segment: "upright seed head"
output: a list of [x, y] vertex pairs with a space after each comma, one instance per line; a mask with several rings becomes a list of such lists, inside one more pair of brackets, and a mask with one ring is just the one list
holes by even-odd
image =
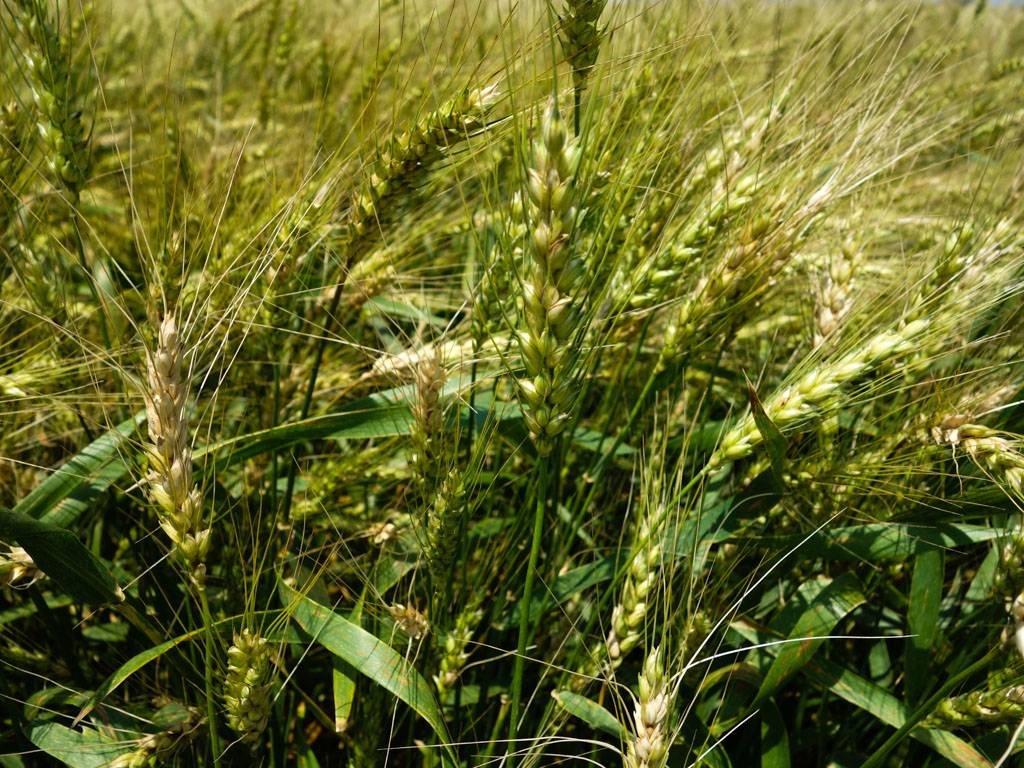
[[643, 639], [647, 616], [654, 596], [654, 591], [659, 581], [663, 544], [662, 530], [665, 517], [663, 506], [656, 505], [650, 510], [646, 504], [638, 519], [630, 552], [630, 559], [619, 603], [613, 609], [610, 630], [605, 642], [610, 671], [618, 668], [626, 657]]
[[526, 408], [525, 420], [537, 450], [544, 457], [552, 451], [555, 439], [568, 425], [574, 392], [571, 379], [577, 330], [582, 320], [579, 307], [583, 268], [573, 253], [570, 238], [574, 209], [572, 203], [572, 178], [576, 155], [556, 106], [551, 101], [543, 116], [539, 140], [534, 145], [532, 166], [529, 170], [527, 188], [532, 230], [527, 235], [529, 258], [523, 283], [523, 312], [526, 329], [519, 332], [518, 337], [525, 373], [518, 384]]
[[439, 668], [433, 679], [438, 691], [438, 696], [443, 704], [446, 694], [454, 688], [470, 655], [467, 648], [473, 634], [483, 615], [482, 611], [474, 609], [464, 611], [457, 617], [455, 627], [450, 631], [444, 634], [441, 643]]
[[820, 282], [815, 309], [815, 332], [814, 341], [816, 346], [820, 346], [838, 328], [841, 321], [850, 310], [855, 273], [859, 262], [859, 253], [851, 241], [847, 240], [840, 248], [838, 253], [829, 260], [828, 267]]
[[245, 741], [255, 746], [268, 724], [270, 709], [271, 675], [270, 652], [266, 639], [246, 628], [234, 635], [233, 643], [228, 649], [227, 671], [224, 684], [224, 699], [229, 727]]
[[634, 712], [634, 736], [629, 742], [624, 760], [624, 768], [662, 768], [667, 762], [669, 744], [668, 719], [671, 706], [671, 698], [667, 676], [664, 670], [659, 648], [655, 647], [647, 656], [638, 683], [638, 692]]
[[441, 481], [435, 489], [432, 502], [428, 502], [426, 526], [426, 554], [428, 567], [435, 590], [441, 590], [448, 576], [449, 570], [454, 560], [458, 538], [463, 496], [462, 473], [454, 467]]
[[209, 544], [210, 529], [203, 527], [202, 496], [192, 477], [192, 458], [186, 405], [187, 385], [182, 376], [183, 348], [174, 317], [169, 314], [161, 321], [156, 349], [147, 355], [147, 375], [148, 389], [146, 393], [147, 424], [150, 441], [147, 451], [149, 462], [148, 482], [150, 496], [156, 506], [159, 522], [185, 564], [191, 568], [193, 580], [201, 586], [205, 578], [205, 559]]
[[566, 0], [558, 20], [559, 38], [563, 53], [572, 70], [574, 86], [577, 91], [582, 91], [598, 57], [601, 37], [604, 33], [598, 22], [608, 0]]
[[68, 38], [62, 35], [51, 18], [43, 0], [15, 0], [19, 11], [15, 21], [25, 36], [27, 44], [23, 49], [26, 71], [30, 79], [32, 95], [38, 112], [38, 131], [47, 149], [46, 162], [59, 181], [73, 196], [77, 195], [88, 174], [89, 162], [88, 140], [79, 107], [75, 104], [76, 90], [71, 68], [71, 54]]
[[[4, 236], [17, 208], [18, 200], [15, 190], [15, 182], [25, 163], [25, 149], [23, 145], [26, 137], [23, 125], [22, 113], [16, 101], [0, 106], [0, 240]], [[0, 241], [0, 249], [4, 245]]]
[[411, 440], [414, 451], [413, 463], [416, 474], [416, 481], [425, 497], [429, 498], [433, 493], [445, 471], [444, 410], [442, 395], [446, 379], [441, 348], [438, 344], [419, 357], [416, 369], [416, 396], [412, 406]]

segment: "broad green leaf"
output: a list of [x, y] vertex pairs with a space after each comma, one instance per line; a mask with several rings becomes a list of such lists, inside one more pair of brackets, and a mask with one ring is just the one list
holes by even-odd
[[785, 723], [777, 707], [771, 702], [765, 702], [760, 706], [761, 722], [761, 768], [790, 768], [791, 763], [788, 734]]
[[[192, 455], [197, 461], [208, 455], [218, 456], [212, 470], [217, 471], [266, 452], [283, 449], [304, 441], [320, 439], [363, 439], [400, 436], [408, 433], [411, 417], [408, 403], [411, 390], [406, 386], [377, 393], [349, 404], [343, 412], [322, 415], [235, 437], [197, 448]], [[127, 474], [128, 467], [117, 451], [146, 418], [143, 410], [88, 445], [21, 500], [13, 510], [58, 526], [67, 526], [91, 506], [100, 495]], [[499, 418], [518, 418], [522, 413], [502, 406]], [[449, 387], [457, 388], [460, 384], [454, 381]]]
[[[811, 659], [802, 671], [805, 676], [818, 684], [826, 687], [839, 697], [870, 714], [882, 722], [894, 728], [901, 728], [908, 720], [908, 711], [905, 705], [893, 695], [859, 675], [824, 659]], [[909, 733], [910, 737], [928, 746], [954, 764], [962, 768], [992, 768], [992, 763], [968, 743], [948, 731], [916, 727]], [[734, 622], [729, 627], [752, 643], [762, 643], [771, 639], [743, 622]], [[779, 652], [780, 646], [769, 646], [768, 651], [774, 654]]]
[[91, 640], [99, 642], [114, 643], [122, 642], [127, 639], [130, 628], [129, 624], [122, 622], [117, 623], [108, 623], [95, 625], [84, 628], [82, 632], [83, 636]]
[[612, 578], [614, 574], [615, 556], [609, 556], [570, 570], [557, 576], [550, 585], [550, 597], [557, 602], [561, 602], [590, 587], [603, 582]]
[[[336, 655], [332, 655], [332, 684], [334, 704], [335, 730], [339, 734], [345, 732], [349, 726], [355, 699], [357, 672], [352, 666]], [[358, 624], [360, 622], [365, 595], [365, 591], [354, 610], [349, 614], [349, 620]]]
[[[614, 442], [615, 438], [587, 428], [579, 427], [573, 431], [572, 440], [574, 444], [587, 450], [602, 453], [610, 448]], [[621, 442], [615, 449], [614, 456], [619, 457], [630, 456], [636, 454], [636, 448]]]
[[188, 708], [180, 702], [170, 702], [159, 708], [152, 716], [152, 724], [157, 729], [166, 731], [186, 723], [190, 720], [190, 713]]
[[[217, 470], [273, 450], [280, 450], [304, 441], [323, 439], [364, 439], [394, 437], [408, 434], [412, 419], [409, 403], [413, 394], [411, 387], [400, 387], [379, 392], [348, 404], [342, 412], [321, 415], [232, 438], [197, 449], [192, 456], [197, 460], [207, 455], [225, 454], [216, 461]], [[522, 417], [516, 405], [501, 403], [496, 416], [500, 419], [512, 419]], [[466, 386], [466, 382], [452, 378], [445, 387], [445, 392], [454, 394]], [[469, 419], [468, 411], [463, 408], [462, 419]]]
[[338, 656], [332, 656], [332, 683], [334, 706], [335, 729], [336, 733], [344, 733], [349, 727], [355, 696], [355, 681], [356, 671], [346, 662]]
[[[800, 584], [795, 594], [787, 600], [785, 604], [776, 611], [769, 624], [769, 628], [779, 636], [789, 636], [800, 618], [820, 594], [825, 589], [832, 583], [828, 577], [821, 576], [807, 580]], [[778, 598], [772, 595], [771, 600], [774, 605]]]
[[[810, 678], [828, 686], [836, 695], [868, 712], [894, 728], [901, 728], [906, 722], [909, 715], [907, 708], [896, 697], [856, 674], [826, 660], [813, 660], [806, 670]], [[930, 747], [947, 759], [962, 768], [992, 768], [992, 763], [970, 745], [951, 733], [936, 729], [916, 728], [909, 733], [912, 738]]]
[[[75, 724], [84, 718], [112, 692], [136, 672], [168, 651], [180, 645], [201, 635], [205, 630], [202, 626], [189, 632], [156, 645], [137, 654], [123, 664], [99, 687], [76, 717]], [[230, 627], [240, 621], [241, 617], [234, 616], [219, 620], [213, 623], [213, 629], [218, 631], [223, 627]]]
[[93, 604], [115, 603], [124, 599], [124, 595], [103, 563], [79, 541], [75, 535], [68, 530], [15, 511], [0, 509], [0, 538], [13, 541], [25, 549], [37, 565], [60, 589], [81, 602]]
[[205, 631], [202, 627], [193, 631], [164, 642], [137, 654], [122, 665], [104, 682], [78, 714], [74, 722], [75, 725], [84, 718], [110, 694], [133, 674], [171, 649], [199, 635]]
[[904, 658], [905, 689], [907, 702], [913, 706], [926, 692], [932, 672], [932, 650], [939, 633], [939, 616], [944, 578], [944, 551], [937, 548], [929, 548], [916, 555], [910, 591], [907, 619], [909, 634], [913, 635], [908, 642]]
[[80, 732], [53, 722], [30, 724], [28, 731], [28, 738], [45, 753], [55, 758], [71, 768], [103, 768], [120, 756], [134, 751], [138, 745], [132, 742], [119, 742], [106, 737], [91, 728]]
[[869, 679], [884, 689], [892, 687], [894, 672], [892, 658], [888, 644], [883, 638], [872, 643], [868, 656]]
[[789, 635], [789, 639], [794, 641], [782, 645], [774, 661], [767, 671], [756, 698], [755, 704], [766, 701], [810, 660], [819, 646], [840, 620], [866, 600], [855, 577], [849, 573], [844, 573], [826, 586], [816, 595], [797, 621]]
[[408, 405], [387, 402], [382, 396], [374, 396], [351, 404], [346, 412], [321, 415], [232, 438], [206, 446], [193, 454], [197, 460], [206, 455], [226, 453], [217, 460], [215, 469], [221, 469], [272, 450], [281, 450], [304, 441], [331, 438], [363, 439], [399, 436], [408, 432], [412, 417]]
[[834, 560], [880, 562], [906, 559], [923, 550], [935, 548], [967, 550], [977, 544], [997, 539], [1001, 534], [996, 527], [946, 523], [931, 525], [918, 525], [895, 523], [877, 523], [823, 530], [803, 543], [804, 536], [745, 538], [746, 545], [754, 543], [772, 551], [786, 551], [800, 544], [795, 556], [805, 559], [824, 557]]
[[[537, 622], [548, 609], [552, 601], [556, 604], [563, 602], [585, 589], [613, 578], [616, 558], [609, 556], [570, 570], [556, 577], [544, 594], [532, 598], [530, 610], [531, 621]], [[517, 624], [520, 604], [516, 602], [510, 609], [509, 620], [512, 624]]]
[[992, 588], [1000, 561], [1000, 548], [996, 546], [991, 548], [982, 563], [978, 568], [965, 595], [961, 608], [964, 614], [969, 614], [981, 606], [988, 604], [988, 597]]
[[[33, 602], [26, 602], [0, 612], [0, 627], [11, 622], [34, 615], [38, 610], [37, 605]], [[47, 596], [45, 602], [47, 607], [53, 609], [62, 608], [72, 604], [74, 602], [71, 597], [63, 596]]]
[[616, 717], [601, 705], [583, 696], [567, 690], [560, 690], [552, 693], [553, 698], [568, 712], [594, 728], [623, 740], [629, 738], [626, 730]]
[[117, 453], [118, 449], [145, 419], [144, 411], [123, 422], [91, 443], [63, 465], [21, 500], [14, 508], [15, 512], [34, 518], [40, 518], [51, 524], [65, 527], [76, 519], [103, 492], [124, 475], [127, 469]]
[[[195, 460], [230, 449], [230, 453], [219, 461], [216, 468], [220, 469], [276, 448], [286, 447], [306, 440], [333, 437], [363, 438], [393, 436], [407, 433], [409, 423], [408, 388], [394, 388], [349, 404], [344, 412], [319, 416], [200, 447], [193, 454]], [[84, 448], [26, 496], [15, 506], [14, 511], [60, 526], [67, 526], [92, 504], [96, 498], [127, 473], [128, 468], [117, 451], [145, 420], [145, 411], [140, 411]]]
[[383, 596], [395, 586], [413, 567], [412, 563], [391, 557], [382, 557], [376, 564], [373, 570], [373, 583], [376, 594]]
[[278, 582], [282, 601], [289, 609], [294, 621], [320, 645], [393, 694], [421, 716], [432, 728], [443, 744], [448, 744], [450, 740], [440, 708], [429, 684], [408, 661], [375, 636], [324, 606], [309, 599], [283, 582]]
[[366, 302], [366, 306], [379, 310], [383, 314], [389, 317], [400, 317], [420, 322], [424, 321], [438, 328], [443, 328], [448, 323], [445, 319], [437, 316], [421, 308], [408, 303], [382, 297], [375, 297]]

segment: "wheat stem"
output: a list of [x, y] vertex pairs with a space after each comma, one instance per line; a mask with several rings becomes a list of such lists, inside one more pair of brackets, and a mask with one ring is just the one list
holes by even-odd
[[[519, 621], [517, 653], [515, 658], [511, 691], [511, 703], [509, 719], [509, 747], [514, 750], [518, 735], [524, 667], [530, 634], [530, 614], [532, 602], [532, 596], [543, 531], [549, 481], [548, 461], [546, 457], [541, 457], [537, 464], [537, 484], [531, 544], [522, 598], [519, 604]], [[510, 765], [515, 763], [510, 756]]]
[[213, 661], [215, 636], [205, 588], [199, 585], [197, 589], [199, 596], [205, 637], [204, 650], [204, 679], [209, 737], [211, 753], [214, 768], [219, 768], [221, 752], [219, 739], [216, 703], [217, 699], [214, 684], [214, 665]]

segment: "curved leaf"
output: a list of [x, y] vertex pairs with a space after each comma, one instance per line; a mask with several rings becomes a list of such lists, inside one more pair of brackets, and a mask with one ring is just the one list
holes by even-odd
[[25, 549], [40, 569], [62, 590], [81, 602], [99, 604], [119, 602], [124, 599], [124, 595], [103, 563], [80, 542], [74, 534], [68, 530], [14, 511], [0, 509], [0, 538], [12, 540]]
[[20, 501], [14, 508], [15, 512], [59, 526], [66, 527], [88, 508], [95, 498], [123, 476], [128, 469], [117, 454], [117, 450], [145, 419], [145, 412], [141, 411], [95, 440], [64, 464]]
[[217, 460], [217, 469], [225, 467], [272, 450], [280, 450], [304, 441], [328, 438], [343, 438], [362, 439], [399, 436], [408, 433], [411, 422], [411, 413], [408, 405], [389, 403], [379, 396], [374, 396], [352, 404], [346, 412], [321, 415], [232, 438], [195, 451], [193, 455], [195, 459], [229, 449], [229, 454]]
[[380, 639], [326, 607], [313, 601], [283, 582], [278, 582], [282, 600], [288, 607], [294, 620], [324, 648], [396, 696], [421, 716], [433, 729], [453, 759], [448, 745], [450, 738], [439, 706], [429, 684], [410, 663]]
[[132, 752], [138, 747], [135, 742], [120, 742], [110, 739], [91, 729], [87, 729], [83, 732], [76, 731], [54, 722], [31, 724], [28, 730], [28, 738], [45, 753], [59, 760], [71, 768], [102, 768], [108, 765], [119, 756]]
[[784, 477], [787, 443], [786, 439], [767, 413], [757, 395], [752, 383], [747, 378], [746, 382], [748, 397], [755, 424], [763, 439], [770, 461], [771, 470], [770, 475], [775, 493], [781, 493], [785, 485]]
[[761, 768], [791, 768], [791, 759], [788, 734], [785, 722], [777, 706], [771, 702], [766, 702], [761, 705]]
[[931, 685], [930, 679], [934, 672], [934, 647], [939, 636], [939, 621], [944, 579], [944, 552], [937, 548], [929, 548], [916, 555], [912, 578], [907, 615], [907, 623], [910, 637], [904, 655], [905, 675], [905, 691], [908, 705], [917, 703]]
[[844, 573], [818, 591], [797, 620], [789, 635], [789, 639], [803, 639], [799, 642], [788, 643], [783, 646], [767, 671], [756, 698], [756, 704], [765, 701], [791, 677], [810, 661], [818, 647], [841, 619], [866, 600], [855, 577], [849, 573]]
[[[137, 654], [123, 664], [99, 687], [76, 717], [74, 724], [78, 723], [106, 698], [109, 694], [123, 683], [133, 674], [171, 649], [206, 632], [203, 626], [189, 632], [156, 645]], [[240, 621], [242, 617], [232, 616], [214, 622], [211, 627], [217, 631], [224, 626], [231, 626]]]
[[553, 698], [568, 712], [594, 728], [623, 740], [627, 738], [628, 734], [625, 728], [613, 714], [599, 704], [583, 696], [567, 690], [552, 691]]
[[[909, 718], [908, 708], [892, 694], [858, 674], [824, 659], [811, 659], [803, 669], [803, 674], [815, 682], [826, 687], [840, 698], [872, 715], [880, 721], [894, 728], [904, 727]], [[908, 733], [911, 738], [926, 745], [960, 768], [992, 768], [992, 763], [972, 746], [954, 734], [944, 730], [916, 727]], [[743, 622], [733, 622], [729, 627], [752, 643], [764, 643], [768, 638]], [[773, 654], [777, 652], [778, 648], [769, 646], [766, 651]]]
[[746, 539], [747, 543], [755, 542], [761, 547], [777, 551], [787, 551], [799, 545], [798, 554], [804, 559], [823, 557], [836, 560], [872, 562], [902, 560], [928, 549], [965, 549], [1000, 537], [1002, 533], [997, 527], [943, 522], [928, 525], [887, 522], [855, 525], [823, 530], [810, 538], [802, 536], [774, 536]]

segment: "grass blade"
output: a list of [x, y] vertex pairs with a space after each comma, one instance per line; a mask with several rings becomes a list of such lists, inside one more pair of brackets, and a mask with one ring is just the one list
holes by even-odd
[[421, 716], [432, 728], [451, 758], [455, 758], [448, 743], [450, 739], [443, 716], [429, 683], [407, 661], [384, 642], [326, 607], [311, 600], [282, 582], [278, 584], [283, 603], [289, 607], [292, 617], [301, 628], [314, 638], [317, 643], [393, 694]]
[[118, 603], [124, 599], [124, 595], [103, 563], [79, 541], [75, 535], [68, 530], [15, 511], [0, 509], [0, 538], [12, 540], [24, 548], [43, 572], [47, 574], [59, 588], [83, 603], [96, 604]]
[[[798, 619], [789, 635], [790, 639], [807, 638], [800, 642], [786, 643], [781, 649], [766, 673], [755, 700], [755, 706], [767, 700], [793, 676], [810, 661], [817, 649], [839, 621], [865, 601], [859, 582], [851, 573], [845, 573], [829, 583], [816, 595]], [[821, 636], [820, 640], [810, 639]]]

